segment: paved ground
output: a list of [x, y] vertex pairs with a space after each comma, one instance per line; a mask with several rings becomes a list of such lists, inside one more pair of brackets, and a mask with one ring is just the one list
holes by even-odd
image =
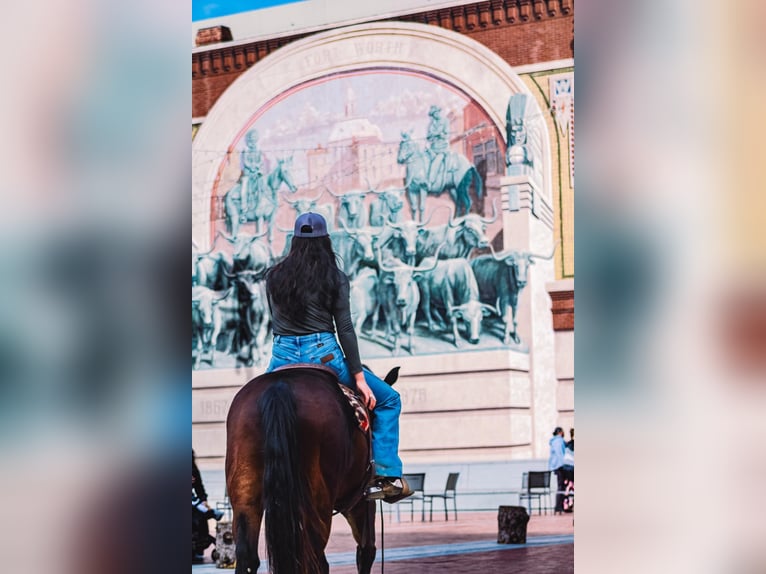
[[[563, 574], [574, 572], [574, 516], [570, 514], [556, 516], [535, 514], [529, 519], [527, 545], [497, 545], [497, 512], [474, 512], [459, 514], [457, 523], [453, 520], [445, 522], [442, 515], [433, 522], [408, 521], [409, 515], [402, 515], [402, 522], [398, 522], [389, 515], [384, 515], [385, 573], [400, 574], [416, 571], [420, 574], [480, 572], [484, 574], [506, 572], [523, 572], [530, 574], [556, 573]], [[355, 545], [346, 522], [342, 517], [335, 517], [327, 552], [332, 574], [352, 574], [356, 572], [354, 557]], [[208, 558], [208, 563], [191, 567], [194, 574], [221, 573]], [[376, 522], [378, 554], [372, 573], [380, 574], [381, 544], [380, 517]], [[266, 572], [263, 564], [259, 571]]]

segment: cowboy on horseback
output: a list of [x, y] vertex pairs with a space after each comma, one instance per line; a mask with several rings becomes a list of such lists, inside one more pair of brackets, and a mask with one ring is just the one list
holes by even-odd
[[286, 258], [268, 271], [266, 281], [268, 302], [271, 312], [274, 340], [271, 359], [267, 373], [290, 363], [317, 363], [331, 368], [343, 385], [357, 389], [367, 407], [375, 413], [372, 431], [372, 453], [375, 464], [375, 478], [366, 490], [367, 499], [381, 499], [392, 503], [411, 495], [412, 491], [402, 477], [402, 463], [398, 455], [399, 421], [401, 402], [399, 394], [384, 381], [362, 367], [357, 339], [351, 319], [348, 278], [338, 267], [325, 220], [321, 215], [309, 212], [296, 219], [290, 251]]

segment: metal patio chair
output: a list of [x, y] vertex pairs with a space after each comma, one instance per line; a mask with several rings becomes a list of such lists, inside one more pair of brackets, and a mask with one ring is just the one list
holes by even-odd
[[[519, 505], [521, 505], [523, 500], [527, 500], [527, 508], [530, 515], [532, 514], [532, 499], [538, 499], [538, 512], [547, 514], [547, 508], [550, 508], [551, 492], [550, 484], [551, 476], [551, 471], [529, 471], [522, 474], [522, 487], [519, 496]], [[544, 507], [542, 501], [543, 497], [547, 497], [548, 501], [548, 506]]]
[[400, 505], [405, 504], [409, 504], [411, 507], [411, 521], [414, 521], [414, 501], [421, 501], [421, 521], [424, 521], [424, 492], [423, 492], [425, 477], [425, 473], [414, 473], [412, 474], [403, 474], [403, 478], [408, 482], [413, 493], [412, 495], [396, 503], [397, 521], [400, 521]]
[[432, 521], [433, 517], [433, 498], [440, 498], [444, 500], [445, 520], [448, 520], [448, 509], [447, 500], [449, 499], [453, 500], [454, 519], [457, 520], [456, 494], [456, 486], [460, 473], [450, 473], [448, 476], [444, 492], [441, 494], [424, 494], [424, 507], [426, 503], [430, 505], [429, 521]]

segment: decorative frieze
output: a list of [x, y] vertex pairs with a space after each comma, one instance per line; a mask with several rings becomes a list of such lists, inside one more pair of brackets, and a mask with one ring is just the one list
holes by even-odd
[[452, 29], [457, 32], [464, 30], [466, 26], [465, 17], [465, 10], [462, 6], [460, 7], [452, 8], [451, 12], [452, 20]]
[[491, 7], [492, 23], [496, 26], [503, 22], [504, 18], [504, 0], [491, 0]]
[[490, 20], [490, 2], [483, 2], [477, 6], [479, 22], [479, 26], [482, 28], [486, 28], [489, 24]]
[[466, 25], [468, 30], [473, 30], [477, 27], [478, 23], [478, 12], [479, 8], [477, 4], [465, 6], [466, 21]]
[[[497, 27], [567, 16], [573, 12], [573, 0], [486, 0], [462, 6], [427, 11], [391, 18], [392, 21], [409, 21], [433, 25], [461, 33], [468, 33], [491, 27]], [[192, 53], [192, 77], [214, 75], [248, 68], [278, 48], [304, 37], [309, 34], [297, 34], [292, 36], [286, 36], [257, 41], [250, 44], [241, 44], [234, 46], [216, 46], [206, 51]], [[201, 29], [198, 33], [196, 42], [198, 46], [231, 41], [231, 31], [223, 25], [210, 28]], [[201, 64], [206, 58], [208, 63]]]
[[531, 6], [532, 0], [518, 0], [519, 6], [519, 17], [521, 21], [526, 22], [530, 20], [531, 14]]

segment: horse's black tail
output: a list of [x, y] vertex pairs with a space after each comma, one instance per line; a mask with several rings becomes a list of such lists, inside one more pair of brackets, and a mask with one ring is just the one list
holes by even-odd
[[264, 468], [263, 499], [266, 543], [269, 560], [269, 571], [274, 574], [291, 574], [319, 572], [318, 560], [310, 539], [309, 525], [307, 520], [309, 511], [307, 484], [307, 477], [301, 475], [299, 456], [297, 410], [295, 397], [291, 388], [284, 381], [277, 381], [266, 390], [259, 401], [260, 416], [264, 443]]

